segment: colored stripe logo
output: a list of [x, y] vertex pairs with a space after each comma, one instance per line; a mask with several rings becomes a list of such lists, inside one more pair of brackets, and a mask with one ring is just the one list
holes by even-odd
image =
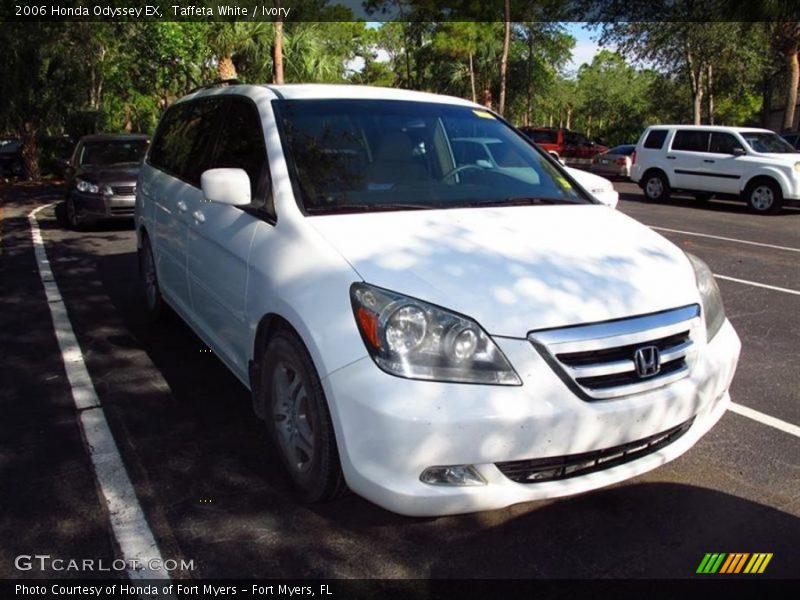
[[767, 566], [773, 557], [773, 553], [706, 553], [696, 571], [699, 574], [760, 574], [765, 572]]

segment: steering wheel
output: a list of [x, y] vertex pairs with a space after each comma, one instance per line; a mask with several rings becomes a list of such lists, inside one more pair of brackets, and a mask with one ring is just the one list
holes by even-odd
[[446, 173], [441, 177], [441, 181], [444, 181], [453, 176], [463, 171], [472, 169], [485, 170], [485, 167], [475, 164], [465, 164], [452, 169]]

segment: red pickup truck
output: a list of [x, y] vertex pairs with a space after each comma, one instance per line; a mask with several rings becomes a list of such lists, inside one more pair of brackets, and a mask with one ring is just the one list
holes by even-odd
[[588, 166], [596, 155], [606, 152], [607, 147], [589, 139], [583, 134], [562, 128], [543, 128], [522, 127], [518, 129], [543, 149], [555, 155], [571, 166]]

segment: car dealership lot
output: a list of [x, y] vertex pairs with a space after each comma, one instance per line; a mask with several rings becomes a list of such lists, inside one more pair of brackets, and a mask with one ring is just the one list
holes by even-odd
[[[58, 224], [55, 206], [42, 210], [38, 219], [50, 261], [87, 367], [162, 557], [193, 562], [195, 568], [174, 572], [173, 577], [690, 577], [706, 552], [774, 552], [766, 576], [796, 576], [800, 554], [800, 438], [730, 411], [695, 448], [675, 462], [624, 484], [573, 498], [520, 505], [501, 511], [435, 519], [412, 519], [391, 514], [353, 495], [331, 504], [308, 508], [295, 504], [262, 428], [250, 411], [248, 393], [177, 317], [156, 329], [145, 324], [138, 288], [134, 233], [127, 223], [75, 234]], [[0, 400], [5, 417], [0, 432], [0, 468], [14, 489], [0, 496], [5, 519], [0, 559], [1, 577], [70, 575], [51, 571], [22, 573], [13, 566], [17, 554], [40, 554], [112, 560], [115, 550], [85, 451], [33, 253], [27, 215], [34, 208], [63, 198], [59, 187], [0, 187], [3, 212], [0, 227]], [[744, 344], [732, 394], [734, 402], [794, 425], [800, 425], [800, 378], [796, 364], [800, 333], [800, 260], [800, 210], [790, 208], [774, 218], [751, 215], [743, 203], [675, 199], [666, 205], [645, 203], [637, 186], [619, 182], [620, 209], [704, 259], [719, 276], [726, 309]]]

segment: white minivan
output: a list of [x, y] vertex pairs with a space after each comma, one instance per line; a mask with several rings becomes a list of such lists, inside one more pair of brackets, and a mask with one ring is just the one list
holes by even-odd
[[[516, 503], [583, 492], [630, 478], [666, 463], [688, 450], [725, 413], [740, 346], [709, 268], [650, 229], [597, 201], [570, 174], [492, 111], [462, 99], [395, 89], [324, 85], [230, 85], [205, 88], [175, 102], [163, 115], [138, 178], [136, 227], [147, 312], [155, 320], [168, 305], [186, 321], [251, 392], [255, 411], [263, 420], [300, 499], [311, 502], [332, 499], [348, 488], [391, 511], [409, 515], [443, 515], [503, 507]], [[469, 141], [490, 142], [491, 159], [477, 158]]]

